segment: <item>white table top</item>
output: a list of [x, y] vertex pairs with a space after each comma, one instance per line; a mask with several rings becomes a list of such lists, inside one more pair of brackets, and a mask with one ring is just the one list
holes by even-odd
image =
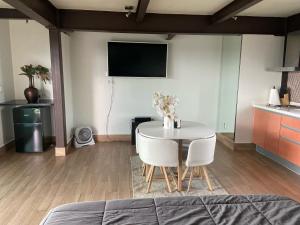
[[209, 128], [203, 124], [197, 122], [183, 121], [181, 123], [181, 128], [177, 129], [164, 129], [163, 126], [162, 121], [152, 121], [150, 122], [145, 122], [139, 125], [138, 128], [139, 132], [143, 135], [150, 138], [162, 139], [181, 140], [192, 140], [204, 138], [209, 138], [215, 135], [215, 131], [214, 130]]

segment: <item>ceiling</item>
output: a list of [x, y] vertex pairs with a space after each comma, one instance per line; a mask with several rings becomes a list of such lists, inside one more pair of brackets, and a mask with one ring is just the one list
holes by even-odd
[[0, 8], [12, 8], [10, 5], [0, 0]]
[[[147, 12], [173, 14], [194, 14], [209, 15], [213, 14], [220, 9], [231, 2], [233, 0], [150, 0]], [[245, 16], [260, 16], [283, 17], [287, 17], [295, 14], [300, 13], [300, 0], [263, 0], [263, 1], [253, 6], [239, 14]], [[137, 6], [139, 0], [69, 0], [50, 0], [58, 9], [77, 9], [88, 10], [111, 11], [124, 11], [124, 5], [130, 5]], [[0, 8], [10, 8], [9, 5], [0, 0]]]

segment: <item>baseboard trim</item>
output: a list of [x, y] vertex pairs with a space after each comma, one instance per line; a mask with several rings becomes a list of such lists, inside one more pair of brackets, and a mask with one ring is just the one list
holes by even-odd
[[114, 142], [118, 141], [123, 142], [130, 142], [131, 138], [131, 136], [129, 135], [94, 135], [94, 140], [97, 142]]
[[255, 144], [251, 143], [235, 143], [234, 140], [230, 139], [226, 136], [221, 133], [217, 133], [217, 141], [229, 149], [233, 151], [240, 151], [251, 150], [255, 150], [256, 148]]
[[68, 143], [66, 147], [55, 147], [55, 156], [58, 157], [65, 156], [71, 152], [72, 150], [73, 137]]
[[244, 151], [245, 150], [256, 150], [256, 145], [252, 143], [235, 143], [234, 146], [234, 150]]
[[1, 148], [0, 146], [0, 150], [1, 154], [3, 152], [5, 152], [9, 150], [15, 146], [15, 141], [13, 140], [11, 141], [10, 141], [6, 144], [4, 144]]

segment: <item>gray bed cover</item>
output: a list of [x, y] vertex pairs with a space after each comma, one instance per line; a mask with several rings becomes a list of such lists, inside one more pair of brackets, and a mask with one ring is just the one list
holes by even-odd
[[246, 196], [236, 196], [229, 195], [225, 196], [182, 197], [167, 198], [145, 199], [134, 199], [90, 202], [74, 203], [60, 206], [51, 210], [46, 218], [42, 221], [40, 225], [96, 225], [119, 224], [125, 225], [144, 224], [150, 225], [165, 224], [188, 225], [196, 224], [215, 225], [276, 225], [282, 224], [287, 225], [300, 225], [300, 204], [286, 197], [265, 195], [259, 196], [252, 195]]

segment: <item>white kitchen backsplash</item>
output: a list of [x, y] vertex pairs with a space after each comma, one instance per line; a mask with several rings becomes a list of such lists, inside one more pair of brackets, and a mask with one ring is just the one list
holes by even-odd
[[287, 85], [289, 89], [290, 93], [290, 101], [293, 102], [300, 103], [300, 72], [292, 72], [288, 74], [288, 80]]

